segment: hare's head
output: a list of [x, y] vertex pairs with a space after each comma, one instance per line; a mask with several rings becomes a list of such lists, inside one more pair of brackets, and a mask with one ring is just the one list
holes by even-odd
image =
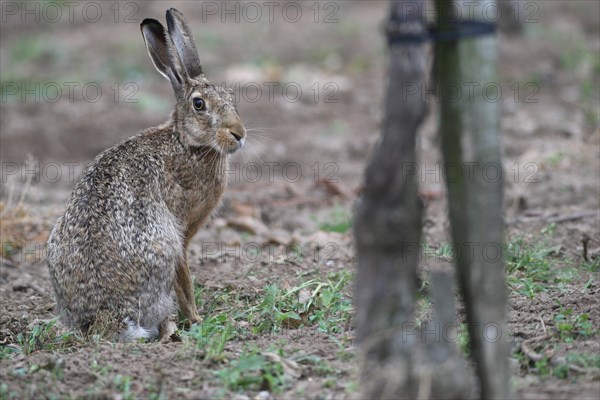
[[145, 19], [140, 26], [150, 56], [157, 70], [170, 81], [175, 92], [176, 104], [173, 117], [176, 128], [187, 145], [195, 147], [212, 147], [225, 154], [232, 153], [241, 148], [245, 141], [246, 131], [236, 110], [233, 93], [228, 89], [212, 84], [205, 78], [190, 27], [180, 12], [172, 8], [166, 12], [168, 31], [166, 31], [161, 23], [153, 19]]

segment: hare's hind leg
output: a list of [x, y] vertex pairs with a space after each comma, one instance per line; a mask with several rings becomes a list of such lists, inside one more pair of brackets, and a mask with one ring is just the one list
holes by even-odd
[[124, 319], [125, 328], [120, 335], [119, 340], [125, 342], [135, 341], [139, 339], [150, 341], [158, 339], [160, 335], [163, 323], [168, 320], [170, 314], [173, 310], [173, 302], [170, 293], [171, 284], [166, 284], [162, 291], [153, 295], [148, 293], [139, 299], [140, 304], [138, 314], [134, 313]]
[[125, 329], [121, 332], [119, 339], [122, 342], [131, 342], [139, 340], [151, 341], [157, 338], [159, 334], [159, 326], [149, 327], [144, 327], [129, 318], [125, 318], [124, 322], [126, 325]]
[[202, 320], [198, 313], [197, 309], [192, 281], [187, 261], [187, 256], [185, 256], [178, 264], [176, 268], [175, 290], [179, 307], [184, 316], [187, 318], [190, 323], [197, 323], [202, 321]]

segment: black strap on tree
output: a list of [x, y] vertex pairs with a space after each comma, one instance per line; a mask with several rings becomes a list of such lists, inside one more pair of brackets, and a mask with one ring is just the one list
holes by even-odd
[[496, 29], [496, 23], [472, 20], [464, 20], [446, 21], [443, 28], [432, 25], [428, 26], [426, 30], [419, 33], [408, 33], [400, 26], [410, 22], [422, 22], [421, 18], [400, 16], [393, 13], [386, 25], [385, 30], [389, 45], [405, 43], [422, 43], [428, 41], [446, 42], [486, 35], [494, 34]]

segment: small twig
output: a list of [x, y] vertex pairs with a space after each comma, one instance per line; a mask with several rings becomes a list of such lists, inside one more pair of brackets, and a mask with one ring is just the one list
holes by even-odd
[[587, 373], [588, 371], [587, 369], [571, 364], [567, 364], [568, 368], [576, 372], [581, 373]]
[[585, 212], [581, 212], [562, 216], [552, 217], [546, 218], [547, 221], [553, 223], [558, 223], [577, 220], [598, 215], [598, 211], [583, 211]]
[[528, 222], [533, 221], [544, 220], [551, 223], [558, 223], [577, 220], [589, 217], [598, 216], [598, 211], [592, 210], [588, 210], [577, 213], [559, 216], [554, 213], [545, 216], [541, 215], [527, 216], [523, 216], [512, 218], [506, 218], [507, 224], [512, 224], [518, 222]]
[[524, 341], [521, 345], [521, 351], [531, 360], [535, 362], [542, 360], [545, 356], [541, 354], [534, 351], [527, 346], [525, 342]]
[[549, 339], [551, 338], [551, 335], [543, 335], [541, 336], [540, 336], [528, 339], [523, 342], [524, 343], [533, 343]]
[[317, 205], [322, 205], [331, 203], [332, 199], [328, 199], [320, 200], [322, 199], [302, 198], [294, 198], [296, 199], [282, 200], [275, 200], [267, 203], [274, 207], [279, 206], [291, 207], [292, 206]]
[[588, 235], [584, 233], [582, 239], [581, 239], [583, 247], [583, 257], [586, 262], [588, 262], [589, 261], [588, 256], [588, 244], [591, 239]]
[[569, 369], [578, 373], [582, 374], [586, 374], [592, 371], [593, 371], [593, 369], [581, 367], [565, 361], [561, 360], [551, 360], [551, 365], [555, 367], [561, 366], [565, 366]]
[[294, 260], [290, 258], [285, 258], [284, 261], [288, 263], [296, 266], [302, 268], [306, 268], [303, 265]]
[[542, 317], [540, 316], [539, 318], [542, 326], [543, 332], [544, 330], [544, 335], [547, 335], [547, 331], [545, 325], [545, 324]]
[[551, 358], [554, 352], [551, 351], [544, 354], [537, 353], [528, 346], [529, 344], [538, 342], [549, 339], [551, 336], [546, 334], [541, 336], [525, 340], [521, 344], [521, 351], [531, 360], [535, 362], [539, 361], [545, 358]]

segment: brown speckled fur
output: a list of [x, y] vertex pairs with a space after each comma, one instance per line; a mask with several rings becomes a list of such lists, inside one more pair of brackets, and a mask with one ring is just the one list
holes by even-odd
[[[180, 12], [172, 9], [167, 12], [168, 35], [156, 20], [144, 20], [142, 30], [151, 54], [160, 54], [157, 69], [171, 80], [176, 96], [176, 106], [168, 122], [158, 127], [150, 128], [101, 153], [85, 170], [67, 204], [65, 213], [57, 222], [48, 241], [48, 265], [57, 300], [57, 313], [65, 324], [85, 330], [93, 324], [98, 313], [105, 312], [120, 320], [128, 320], [156, 335], [160, 324], [166, 321], [174, 308], [171, 291], [174, 287], [181, 312], [192, 322], [199, 322], [186, 255], [190, 240], [219, 204], [226, 184], [227, 155], [242, 147], [246, 133], [235, 108], [232, 94], [225, 89], [213, 85], [204, 77], [200, 65], [190, 65], [199, 60], [179, 52], [174, 43], [177, 37], [196, 52], [188, 27]], [[198, 111], [192, 104], [195, 97], [203, 98], [207, 109]], [[197, 71], [197, 75], [189, 76], [189, 71]]]

